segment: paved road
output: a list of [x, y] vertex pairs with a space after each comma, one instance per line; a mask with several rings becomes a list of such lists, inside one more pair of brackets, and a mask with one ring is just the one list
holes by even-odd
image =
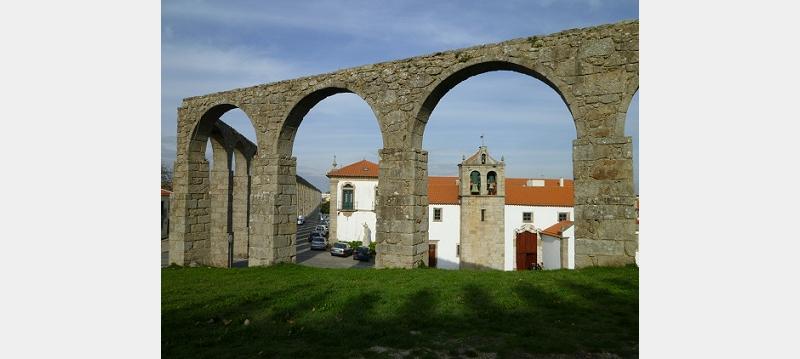
[[295, 242], [296, 248], [296, 252], [299, 256], [299, 254], [310, 250], [310, 244], [308, 241], [308, 237], [320, 221], [318, 212], [314, 212], [307, 217], [305, 223], [297, 226], [297, 234]]
[[[319, 214], [315, 212], [308, 217], [303, 225], [297, 225], [297, 235], [295, 241], [297, 257], [295, 261], [299, 264], [309, 266], [327, 268], [370, 268], [374, 267], [374, 257], [368, 262], [353, 260], [352, 256], [344, 257], [339, 257], [331, 256], [329, 251], [311, 251], [308, 237], [320, 221]], [[162, 267], [168, 266], [168, 240], [161, 240], [161, 263]], [[247, 267], [247, 259], [238, 259], [234, 261], [234, 267]]]
[[297, 255], [296, 259], [296, 263], [301, 265], [314, 267], [327, 268], [374, 268], [374, 258], [371, 258], [369, 262], [365, 262], [354, 260], [352, 256], [344, 257], [331, 256], [329, 251], [308, 251]]

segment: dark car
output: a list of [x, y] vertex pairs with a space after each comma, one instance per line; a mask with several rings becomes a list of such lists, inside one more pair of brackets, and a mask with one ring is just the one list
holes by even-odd
[[331, 248], [330, 252], [332, 256], [340, 256], [345, 257], [350, 255], [353, 254], [353, 249], [349, 244], [341, 242], [336, 242]]
[[327, 247], [327, 240], [325, 237], [319, 236], [317, 237], [313, 237], [311, 240], [310, 250], [325, 250]]
[[361, 246], [361, 247], [356, 248], [353, 253], [353, 258], [354, 260], [365, 261], [370, 261], [371, 257], [370, 250], [368, 247]]

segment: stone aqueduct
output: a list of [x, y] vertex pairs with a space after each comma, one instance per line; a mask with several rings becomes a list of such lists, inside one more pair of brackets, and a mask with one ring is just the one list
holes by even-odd
[[[180, 265], [201, 264], [224, 267], [228, 255], [223, 221], [229, 206], [250, 206], [245, 224], [234, 215], [233, 229], [249, 234], [249, 266], [258, 266], [295, 261], [296, 205], [295, 183], [296, 159], [292, 157], [293, 140], [302, 119], [315, 104], [337, 93], [355, 93], [372, 108], [382, 134], [383, 148], [379, 150], [380, 166], [376, 235], [377, 267], [413, 267], [428, 260], [427, 153], [422, 146], [427, 119], [441, 98], [454, 86], [472, 76], [491, 71], [508, 70], [530, 75], [546, 83], [559, 94], [573, 116], [578, 136], [573, 142], [573, 165], [575, 189], [576, 267], [632, 264], [638, 245], [635, 223], [631, 138], [623, 135], [627, 108], [638, 87], [638, 20], [513, 40], [352, 68], [324, 74], [187, 98], [178, 110], [177, 149], [171, 217], [169, 262]], [[232, 201], [225, 201], [222, 192], [230, 173], [216, 161], [211, 169], [203, 154], [209, 137], [217, 153], [237, 154], [236, 167], [249, 167], [249, 196], [237, 190]], [[257, 149], [247, 145], [218, 120], [222, 114], [237, 107], [249, 117], [256, 131]], [[233, 177], [236, 187], [248, 182]]]

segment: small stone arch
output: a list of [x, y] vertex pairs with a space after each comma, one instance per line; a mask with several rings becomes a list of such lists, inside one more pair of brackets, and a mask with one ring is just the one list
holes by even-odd
[[541, 66], [531, 66], [510, 58], [497, 58], [489, 60], [481, 58], [453, 66], [448, 73], [439, 76], [438, 80], [434, 82], [430, 91], [426, 94], [420, 106], [415, 109], [414, 119], [410, 123], [412, 127], [408, 130], [412, 135], [410, 146], [422, 149], [424, 131], [429, 118], [437, 104], [449, 91], [468, 78], [489, 72], [498, 71], [510, 71], [530, 76], [543, 82], [555, 91], [561, 98], [574, 118], [572, 107], [573, 100], [570, 92], [565, 90], [567, 86], [559, 79], [551, 74], [549, 70]]
[[496, 195], [497, 193], [498, 188], [497, 177], [497, 173], [494, 171], [489, 171], [486, 175], [486, 182], [487, 194], [490, 195]]
[[[214, 129], [215, 125], [219, 122], [222, 115], [234, 109], [239, 109], [247, 116], [251, 124], [256, 130], [256, 142], [260, 144], [261, 138], [258, 123], [251, 114], [250, 111], [236, 104], [232, 101], [224, 100], [220, 100], [206, 106], [198, 112], [203, 113], [195, 120], [187, 148], [190, 161], [200, 160], [199, 156], [204, 156], [204, 152], [198, 152], [198, 150], [203, 150], [209, 135]], [[229, 135], [226, 137], [227, 147], [232, 147], [236, 140], [233, 136]], [[227, 129], [219, 129], [219, 131], [227, 131]]]
[[618, 116], [615, 122], [615, 127], [614, 132], [615, 136], [620, 137], [625, 137], [625, 126], [627, 117], [627, 113], [629, 109], [631, 103], [633, 99], [638, 92], [639, 89], [638, 84], [638, 76], [636, 80], [635, 86], [631, 86], [632, 92], [629, 88], [623, 95], [622, 99], [619, 103], [619, 106], [617, 110]]
[[482, 191], [482, 183], [481, 179], [483, 175], [480, 171], [476, 170], [470, 171], [469, 181], [470, 179], [469, 189], [469, 193], [474, 194], [480, 194]]
[[378, 107], [373, 103], [369, 97], [365, 96], [353, 87], [340, 82], [333, 82], [331, 83], [317, 86], [312, 91], [305, 93], [297, 100], [293, 102], [288, 113], [281, 124], [276, 143], [275, 152], [281, 155], [291, 156], [293, 150], [294, 140], [300, 125], [304, 118], [312, 108], [325, 99], [336, 94], [347, 93], [351, 93], [356, 95], [367, 103], [374, 115], [380, 129], [383, 143], [386, 143], [384, 127], [376, 110]]

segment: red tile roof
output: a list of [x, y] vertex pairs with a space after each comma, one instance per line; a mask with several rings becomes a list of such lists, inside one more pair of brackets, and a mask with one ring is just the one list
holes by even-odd
[[164, 189], [161, 189], [161, 196], [167, 196], [171, 195], [172, 192]]
[[[564, 187], [559, 187], [559, 179], [545, 179], [545, 187], [530, 187], [526, 186], [528, 179], [512, 178], [506, 180], [506, 193], [505, 204], [510, 205], [562, 206], [565, 207], [570, 207], [574, 206], [573, 190], [573, 180], [564, 179]], [[459, 204], [458, 193], [457, 177], [433, 177], [432, 175], [429, 179], [428, 189], [429, 203], [434, 204]]]
[[458, 192], [457, 177], [440, 177], [428, 176], [428, 200], [430, 204], [459, 204]]
[[566, 221], [561, 221], [541, 231], [541, 233], [552, 236], [557, 237], [562, 237], [563, 231], [572, 226], [573, 222], [568, 220], [564, 220]]
[[[574, 180], [565, 179], [563, 188], [559, 186], [559, 179], [544, 179], [545, 186], [541, 187], [532, 186], [528, 187], [526, 178], [507, 178], [505, 182], [506, 197], [504, 202], [508, 205], [555, 206], [574, 207]], [[428, 198], [430, 204], [459, 204], [457, 177], [441, 176], [428, 176]], [[327, 173], [329, 177], [357, 177], [378, 178], [379, 170], [378, 164], [365, 160], [363, 160]]]
[[379, 170], [378, 164], [365, 160], [363, 160], [352, 164], [332, 171], [327, 174], [328, 177], [365, 177], [378, 178]]
[[557, 206], [570, 207], [574, 206], [574, 180], [564, 179], [564, 187], [559, 187], [559, 179], [544, 179], [546, 185], [542, 187], [531, 186], [531, 187], [526, 186], [528, 179], [520, 178], [506, 178], [506, 205], [526, 205]]

